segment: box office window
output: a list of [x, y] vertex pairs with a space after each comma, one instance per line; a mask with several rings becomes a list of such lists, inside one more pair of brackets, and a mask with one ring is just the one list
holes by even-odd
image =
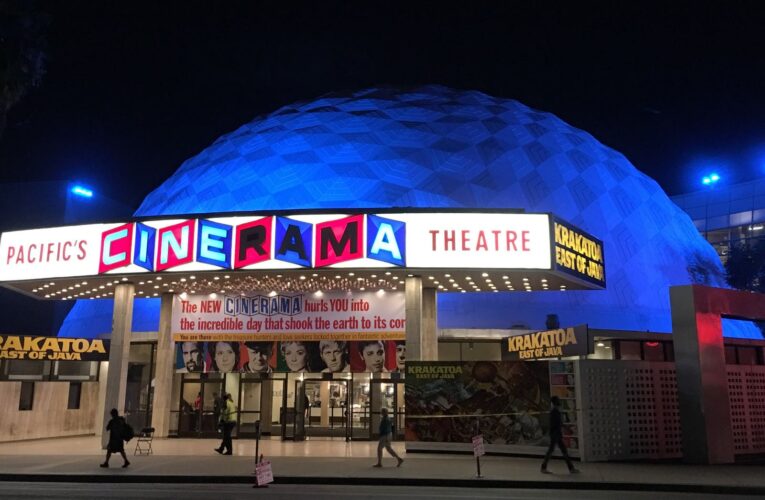
[[98, 370], [99, 362], [95, 361], [56, 361], [54, 368], [54, 380], [87, 381], [93, 381], [98, 379]]
[[69, 388], [67, 409], [79, 409], [80, 405], [82, 386], [82, 382], [69, 382]]
[[9, 380], [44, 380], [49, 374], [50, 366], [50, 362], [46, 361], [30, 360], [8, 360], [5, 365], [5, 378]]
[[29, 381], [21, 382], [21, 387], [19, 403], [19, 411], [31, 411], [33, 407], [34, 393], [34, 382]]

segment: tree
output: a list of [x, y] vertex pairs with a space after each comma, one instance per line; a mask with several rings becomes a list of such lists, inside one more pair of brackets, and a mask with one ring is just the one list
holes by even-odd
[[[737, 289], [765, 293], [765, 239], [759, 239], [751, 243], [748, 241], [732, 247], [725, 264], [726, 276], [728, 284]], [[765, 321], [754, 321], [762, 333], [765, 338]]]
[[30, 89], [39, 85], [45, 72], [46, 52], [46, 34], [49, 17], [37, 8], [37, 2], [21, 0], [0, 0], [0, 138], [6, 128], [8, 111], [22, 99]]
[[751, 243], [749, 242], [742, 243], [732, 247], [725, 265], [726, 275], [727, 281], [729, 285], [737, 289], [765, 293], [765, 240], [757, 240]]

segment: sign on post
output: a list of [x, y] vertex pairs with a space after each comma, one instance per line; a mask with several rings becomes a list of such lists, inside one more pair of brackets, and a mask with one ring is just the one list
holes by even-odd
[[263, 486], [273, 482], [274, 481], [271, 462], [269, 461], [262, 461], [256, 464], [255, 470], [256, 476], [257, 486]]
[[472, 439], [473, 453], [475, 457], [485, 456], [485, 453], [483, 435], [473, 436]]

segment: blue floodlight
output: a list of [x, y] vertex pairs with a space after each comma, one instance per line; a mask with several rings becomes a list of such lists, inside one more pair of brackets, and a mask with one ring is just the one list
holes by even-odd
[[720, 180], [720, 176], [716, 173], [710, 173], [712, 174], [703, 177], [702, 179], [702, 183], [707, 186], [712, 185], [719, 181]]
[[81, 197], [90, 198], [93, 196], [93, 191], [84, 187], [79, 185], [75, 185], [71, 190], [73, 194]]

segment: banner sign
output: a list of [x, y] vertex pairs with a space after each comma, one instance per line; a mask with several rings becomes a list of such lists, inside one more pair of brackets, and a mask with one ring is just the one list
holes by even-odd
[[553, 218], [553, 223], [555, 262], [555, 269], [602, 288], [606, 288], [603, 246], [602, 241], [567, 223], [557, 218]]
[[[350, 341], [355, 334], [366, 333], [377, 339], [381, 334], [393, 334], [405, 339], [405, 303], [404, 292], [341, 292], [269, 294], [265, 292], [246, 295], [174, 295], [171, 327], [174, 334], [249, 334], [253, 340], [284, 340], [285, 334], [316, 335], [302, 340], [319, 340], [331, 335]], [[175, 339], [215, 340], [210, 338], [196, 337], [182, 337], [178, 335]]]
[[29, 336], [5, 335], [0, 337], [0, 359], [39, 360], [64, 360], [87, 361], [108, 361], [109, 354], [109, 341], [98, 339], [70, 338]]
[[551, 223], [549, 214], [451, 212], [386, 213], [265, 215], [154, 220], [111, 224], [97, 224], [3, 233], [0, 239], [0, 281], [7, 281], [120, 274], [217, 270], [283, 270], [307, 268], [385, 268], [402, 267], [428, 269], [535, 269], [548, 270], [552, 268]]
[[550, 382], [547, 362], [494, 361], [440, 362], [411, 361], [407, 364], [405, 381], [406, 439], [408, 447], [412, 442], [460, 443], [469, 450], [478, 430], [486, 445], [521, 445], [539, 447], [548, 445], [548, 418], [550, 395]]
[[[284, 293], [280, 294], [255, 293], [248, 295], [178, 295], [174, 297], [171, 327], [177, 346], [176, 371], [230, 372], [235, 371], [250, 372], [386, 372], [402, 370], [405, 357], [405, 300], [403, 292], [377, 292]], [[189, 351], [196, 351], [196, 356], [190, 356]]]
[[508, 337], [505, 343], [507, 349], [503, 351], [503, 359], [512, 360], [527, 360], [584, 355], [593, 353], [593, 347], [589, 338], [587, 324], [573, 327], [525, 334]]

